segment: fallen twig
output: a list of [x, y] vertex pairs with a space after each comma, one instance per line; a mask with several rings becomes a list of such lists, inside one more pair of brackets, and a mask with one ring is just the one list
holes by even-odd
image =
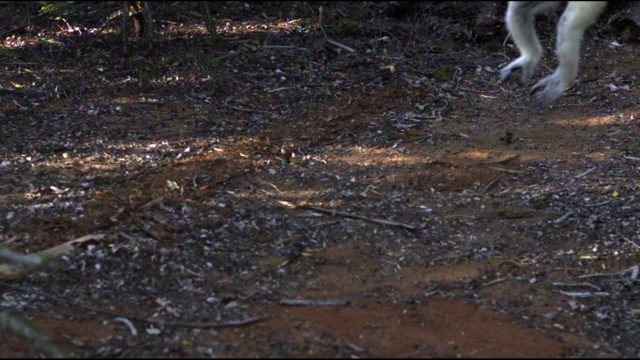
[[592, 168], [580, 174], [575, 176], [575, 178], [581, 178], [594, 171], [595, 169], [596, 171], [596, 168]]
[[634, 265], [634, 266], [628, 269], [615, 273], [599, 273], [582, 275], [577, 278], [581, 279], [593, 277], [611, 277], [625, 274], [627, 272], [631, 272], [633, 278], [633, 274], [639, 271], [639, 269], [638, 265]]
[[482, 193], [486, 193], [492, 185], [493, 185], [505, 175], [503, 174], [501, 174], [496, 177], [496, 178], [491, 181], [483, 188]]
[[619, 275], [619, 273], [595, 273], [593, 274], [589, 274], [578, 276], [579, 279], [583, 279], [595, 277], [611, 277]]
[[509, 279], [509, 277], [504, 277], [496, 279], [495, 279], [486, 283], [481, 285], [481, 287], [485, 287], [497, 284], [505, 281]]
[[569, 211], [563, 215], [559, 218], [554, 221], [554, 224], [560, 224], [564, 222], [570, 217], [575, 214], [573, 211]]
[[571, 292], [559, 291], [561, 294], [572, 297], [578, 297], [582, 298], [589, 297], [608, 296], [611, 294], [607, 292]]
[[345, 50], [351, 53], [354, 53], [355, 51], [355, 50], [345, 45], [339, 43], [335, 41], [329, 39], [325, 39], [326, 42], [337, 47]]
[[521, 170], [517, 170], [504, 168], [492, 166], [488, 166], [487, 168], [497, 171], [499, 171], [512, 174], [525, 174], [526, 172]]
[[583, 205], [588, 208], [601, 206], [604, 205], [605, 205], [613, 201], [614, 200], [610, 199], [599, 203], [593, 204], [591, 204]]
[[597, 286], [590, 283], [569, 283], [555, 282], [551, 284], [554, 286], [573, 287], [590, 287], [598, 291], [602, 289], [601, 288]]
[[622, 238], [633, 246], [639, 249], [640, 249], [640, 245], [637, 244], [631, 240], [626, 237], [622, 235], [620, 235]]
[[295, 46], [289, 45], [264, 45], [260, 47], [264, 49], [290, 49], [295, 48]]
[[225, 104], [229, 107], [236, 110], [244, 112], [251, 112], [249, 113], [256, 112], [265, 113], [271, 115], [276, 115], [273, 113], [268, 111], [256, 109], [250, 109], [240, 108], [229, 104]]
[[142, 209], [146, 209], [156, 204], [161, 203], [164, 199], [165, 198], [161, 196], [156, 198], [155, 199], [148, 202], [142, 206]]
[[482, 161], [477, 164], [479, 165], [484, 165], [491, 164], [504, 163], [517, 158], [520, 157], [520, 154], [513, 154], [505, 156], [495, 159]]
[[280, 88], [270, 89], [272, 90], [267, 90], [268, 93], [276, 92], [290, 89], [290, 87], [278, 87]]
[[346, 300], [324, 300], [302, 299], [282, 299], [279, 304], [286, 306], [311, 306], [330, 307], [345, 306], [350, 303]]
[[377, 223], [388, 225], [396, 226], [404, 228], [411, 230], [417, 230], [416, 226], [398, 222], [382, 219], [366, 217], [365, 216], [332, 210], [310, 205], [294, 205], [290, 203], [286, 202], [280, 201], [281, 204], [288, 206], [292, 206], [296, 208], [305, 209], [316, 211], [322, 213], [329, 214], [335, 216], [339, 216], [351, 218]]
[[443, 219], [458, 218], [460, 218], [474, 220], [478, 218], [477, 216], [464, 215], [460, 214], [450, 214], [452, 215], [448, 215], [442, 216]]
[[196, 328], [221, 328], [238, 327], [245, 326], [253, 324], [264, 321], [266, 318], [266, 316], [257, 316], [243, 319], [230, 320], [218, 322], [208, 322], [204, 323], [192, 322], [159, 322], [151, 320], [145, 319], [136, 319], [134, 320], [165, 326], [175, 327]]
[[114, 322], [120, 322], [124, 324], [129, 330], [131, 332], [132, 336], [137, 336], [138, 334], [138, 332], [134, 325], [126, 318], [120, 317], [116, 317], [115, 319], [114, 317]]

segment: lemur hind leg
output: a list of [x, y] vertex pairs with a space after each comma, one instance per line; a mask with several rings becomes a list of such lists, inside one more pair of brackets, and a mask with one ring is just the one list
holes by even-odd
[[584, 31], [589, 27], [596, 22], [597, 18], [604, 9], [606, 5], [606, 1], [570, 1], [567, 7], [559, 21], [557, 31], [557, 53], [559, 64], [558, 68], [550, 75], [539, 81], [532, 89], [532, 93], [536, 102], [541, 104], [545, 104], [551, 102], [559, 97], [568, 87], [571, 82], [577, 77], [579, 68], [579, 54]]
[[506, 17], [506, 25], [521, 55], [500, 71], [500, 82], [504, 81], [509, 78], [513, 70], [521, 69], [522, 73], [520, 83], [525, 87], [529, 82], [534, 73], [537, 66], [542, 58], [543, 50], [535, 31], [535, 15], [556, 6], [559, 2], [555, 1], [509, 1]]

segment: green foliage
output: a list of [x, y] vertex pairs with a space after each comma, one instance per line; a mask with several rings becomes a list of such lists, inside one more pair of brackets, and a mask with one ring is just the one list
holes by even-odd
[[42, 1], [38, 3], [42, 4], [41, 5], [40, 12], [43, 14], [48, 15], [59, 14], [63, 14], [69, 11], [74, 5], [74, 1], [64, 1], [66, 2], [58, 1]]
[[353, 35], [358, 35], [360, 31], [358, 22], [350, 19], [344, 19], [340, 24], [340, 30], [344, 35], [355, 36]]
[[204, 65], [204, 68], [208, 71], [214, 71], [224, 64], [224, 59], [212, 53], [210, 53], [206, 58]]
[[442, 65], [435, 70], [435, 77], [437, 80], [444, 81], [450, 81], [452, 80], [454, 76], [454, 72], [453, 68], [449, 65]]

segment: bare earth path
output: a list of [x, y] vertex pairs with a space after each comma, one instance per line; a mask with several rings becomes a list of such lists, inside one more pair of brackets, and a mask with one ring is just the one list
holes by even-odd
[[[97, 42], [93, 36], [60, 37], [61, 46], [39, 45], [19, 49], [3, 58], [1, 86], [22, 91], [0, 95], [0, 239], [13, 249], [34, 253], [92, 233], [105, 238], [82, 244], [51, 271], [36, 271], [0, 282], [1, 308], [29, 319], [54, 338], [60, 346], [76, 356], [356, 357], [640, 357], [640, 290], [634, 269], [640, 262], [640, 92], [638, 84], [640, 49], [637, 45], [609, 46], [615, 39], [597, 27], [586, 32], [581, 80], [551, 107], [533, 108], [526, 90], [513, 83], [497, 84], [497, 70], [516, 54], [514, 49], [501, 47], [507, 33], [499, 26], [490, 42], [476, 43], [457, 27], [436, 26], [422, 18], [415, 22], [386, 20], [365, 9], [356, 30], [340, 28], [340, 15], [327, 4], [326, 29], [333, 39], [356, 50], [353, 54], [326, 43], [310, 18], [287, 16], [285, 8], [251, 3], [226, 15], [230, 19], [243, 19], [242, 11], [267, 12], [268, 21], [223, 20], [219, 45], [210, 47], [200, 28], [167, 24], [163, 40], [134, 42], [136, 56], [119, 58], [116, 38]], [[7, 331], [0, 333], [0, 356], [36, 356], [38, 352]], [[548, 53], [537, 75], [547, 74], [556, 64]], [[555, 39], [547, 30], [541, 36], [548, 50]], [[334, 3], [350, 12], [353, 4]]]

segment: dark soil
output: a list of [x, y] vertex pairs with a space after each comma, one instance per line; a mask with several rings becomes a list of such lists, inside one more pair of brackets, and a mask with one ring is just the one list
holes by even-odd
[[[83, 357], [586, 357], [640, 357], [640, 290], [637, 277], [640, 243], [640, 92], [638, 85], [640, 47], [620, 43], [599, 24], [585, 33], [580, 79], [551, 106], [533, 107], [527, 90], [514, 82], [497, 84], [498, 70], [517, 55], [500, 18], [487, 27], [425, 14], [388, 16], [384, 3], [231, 3], [216, 7], [220, 40], [212, 45], [200, 18], [184, 9], [155, 7], [156, 35], [151, 39], [130, 38], [133, 53], [121, 57], [115, 21], [98, 34], [74, 30], [60, 21], [41, 19], [41, 27], [5, 35], [0, 65], [0, 240], [14, 250], [35, 253], [86, 235], [105, 235], [60, 258], [54, 270], [37, 270], [0, 282], [2, 310], [29, 319], [72, 355]], [[0, 357], [38, 356], [38, 349], [4, 329], [0, 333]], [[536, 79], [553, 71], [554, 23], [542, 21], [538, 28], [547, 53]], [[5, 6], [3, 18], [24, 16]], [[318, 27], [318, 4], [323, 4], [322, 30]], [[328, 38], [355, 51], [324, 41]]]

